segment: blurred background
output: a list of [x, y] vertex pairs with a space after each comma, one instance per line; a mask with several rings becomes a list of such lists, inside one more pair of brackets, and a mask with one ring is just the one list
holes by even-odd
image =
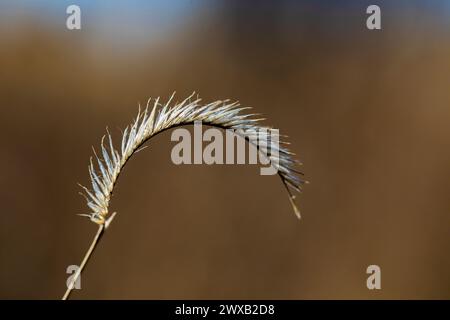
[[[170, 131], [158, 136], [128, 164], [120, 178], [110, 208], [119, 213], [82, 276], [81, 288], [72, 295], [78, 299], [427, 299], [450, 299], [450, 125], [450, 6], [448, 1], [244, 1], [240, 0], [142, 1], [8, 1], [0, 3], [0, 130], [2, 137], [0, 164], [0, 299], [60, 299], [65, 290], [66, 267], [80, 262], [97, 228], [87, 219], [75, 215], [89, 211], [76, 183], [89, 184], [87, 167], [92, 146], [98, 147], [107, 125], [116, 141], [137, 112], [137, 106], [153, 96], [167, 99], [174, 90], [179, 101], [196, 90], [205, 101], [229, 98], [266, 115], [268, 123], [290, 136], [291, 148], [305, 164], [302, 169], [310, 182], [297, 200], [304, 219], [296, 220], [284, 189], [277, 176], [259, 176], [259, 166], [175, 165], [170, 160]], [[369, 31], [366, 27], [366, 8], [372, 4], [380, 5], [382, 30]], [[81, 30], [66, 29], [66, 7], [73, 3], [81, 7]], [[381, 290], [366, 289], [366, 268], [373, 263], [381, 267]]]

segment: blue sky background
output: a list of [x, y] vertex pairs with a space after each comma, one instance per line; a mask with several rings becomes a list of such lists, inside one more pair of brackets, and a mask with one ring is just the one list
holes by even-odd
[[[283, 32], [301, 32], [295, 28], [304, 26], [298, 23], [300, 19], [312, 19], [317, 27], [333, 34], [346, 33], [356, 27], [349, 22], [351, 18], [364, 19], [365, 9], [369, 4], [379, 4], [382, 8], [383, 24], [396, 23], [403, 19], [399, 25], [407, 30], [417, 21], [427, 19], [426, 28], [434, 32], [448, 32], [450, 28], [450, 0], [428, 0], [375, 1], [369, 0], [332, 1], [331, 0], [307, 1], [286, 0], [282, 1], [262, 1], [254, 2], [226, 0], [176, 0], [172, 1], [156, 0], [147, 1], [137, 0], [90, 1], [86, 0], [57, 1], [45, 0], [10, 0], [0, 2], [0, 34], [12, 34], [22, 26], [29, 28], [65, 31], [66, 9], [71, 3], [81, 6], [83, 36], [85, 41], [92, 42], [95, 46], [97, 42], [107, 43], [120, 51], [122, 47], [135, 48], [154, 44], [186, 30], [193, 26], [202, 28], [203, 24], [208, 28], [208, 23], [203, 23], [204, 19], [220, 20], [221, 26], [232, 27], [235, 16], [242, 20], [253, 10], [263, 8], [263, 15], [267, 15], [267, 25], [271, 25], [271, 19], [276, 13], [278, 19], [288, 26]], [[365, 26], [358, 22], [357, 26]]]

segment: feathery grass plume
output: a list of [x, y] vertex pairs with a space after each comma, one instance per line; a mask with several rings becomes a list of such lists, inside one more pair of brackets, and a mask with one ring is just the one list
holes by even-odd
[[124, 130], [119, 151], [114, 146], [109, 132], [102, 138], [100, 156], [94, 151], [95, 161], [91, 160], [88, 168], [92, 186], [91, 190], [83, 186], [88, 207], [92, 210], [89, 214], [82, 214], [100, 226], [95, 238], [76, 274], [74, 275], [63, 299], [68, 297], [76, 281], [104, 231], [115, 216], [115, 212], [108, 217], [110, 200], [117, 180], [127, 162], [134, 154], [142, 149], [144, 143], [156, 135], [166, 130], [180, 126], [193, 124], [200, 120], [203, 124], [224, 129], [233, 129], [237, 135], [241, 132], [252, 132], [254, 133], [240, 135], [261, 152], [268, 157], [271, 162], [277, 164], [278, 174], [287, 190], [290, 202], [296, 215], [300, 219], [300, 213], [294, 202], [295, 197], [294, 192], [300, 192], [305, 181], [299, 177], [302, 173], [296, 170], [295, 166], [300, 163], [292, 156], [296, 155], [283, 146], [289, 144], [278, 139], [279, 143], [275, 153], [268, 153], [268, 144], [259, 144], [257, 132], [272, 129], [259, 124], [262, 119], [256, 118], [257, 114], [243, 114], [242, 111], [250, 108], [240, 106], [238, 102], [232, 102], [228, 100], [211, 102], [207, 104], [202, 104], [200, 99], [193, 94], [181, 102], [172, 104], [174, 93], [166, 103], [161, 104], [159, 98], [155, 99], [150, 107], [151, 99], [148, 100], [146, 108], [142, 113], [139, 108], [139, 113], [133, 123]]
[[[143, 113], [140, 110], [133, 124], [125, 129], [122, 138], [120, 152], [114, 148], [111, 136], [109, 132], [102, 138], [101, 147], [101, 157], [94, 151], [97, 169], [91, 158], [89, 170], [92, 186], [92, 190], [82, 186], [86, 193], [87, 203], [92, 212], [86, 215], [94, 222], [98, 224], [103, 224], [108, 213], [110, 200], [114, 187], [123, 168], [132, 155], [141, 149], [143, 144], [157, 134], [174, 127], [192, 124], [196, 121], [200, 121], [204, 124], [225, 129], [237, 129], [257, 132], [262, 129], [271, 129], [267, 127], [258, 125], [260, 119], [253, 118], [256, 114], [240, 114], [243, 110], [251, 108], [245, 107], [240, 107], [238, 102], [229, 103], [229, 100], [214, 102], [202, 105], [200, 98], [192, 99], [194, 94], [181, 102], [170, 106], [174, 95], [162, 106], [159, 102], [159, 97], [154, 101], [153, 106], [149, 111], [150, 99]], [[295, 197], [290, 189], [300, 192], [304, 181], [298, 177], [299, 173], [294, 167], [297, 162], [290, 151], [286, 148], [281, 146], [278, 151], [278, 159], [274, 159], [277, 155], [269, 155], [270, 160], [278, 164], [278, 173], [288, 191], [295, 214], [300, 218], [300, 213], [293, 201]], [[258, 147], [261, 152], [267, 154], [267, 145], [258, 144], [256, 135], [246, 135], [248, 142]], [[281, 141], [280, 144], [286, 144]]]

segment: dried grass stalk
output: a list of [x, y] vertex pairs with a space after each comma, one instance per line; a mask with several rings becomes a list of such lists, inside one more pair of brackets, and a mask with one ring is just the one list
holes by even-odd
[[[211, 102], [207, 104], [202, 104], [200, 99], [193, 94], [181, 102], [172, 104], [174, 93], [166, 103], [161, 105], [159, 97], [152, 102], [150, 98], [143, 112], [140, 110], [134, 122], [124, 130], [119, 151], [114, 146], [109, 132], [102, 138], [100, 156], [94, 151], [95, 161], [91, 160], [88, 168], [92, 186], [91, 190], [81, 185], [85, 192], [84, 195], [91, 212], [87, 214], [80, 214], [88, 217], [99, 226], [97, 233], [79, 268], [73, 277], [63, 299], [68, 298], [78, 278], [100, 239], [116, 214], [109, 215], [109, 204], [114, 188], [119, 176], [127, 162], [134, 154], [142, 149], [143, 144], [156, 135], [166, 130], [180, 126], [193, 124], [200, 120], [203, 124], [224, 129], [233, 129], [237, 132], [256, 132], [272, 129], [259, 124], [262, 119], [256, 118], [257, 114], [243, 114], [242, 111], [250, 108], [240, 106], [238, 102], [232, 102], [228, 100]], [[258, 144], [257, 135], [246, 134], [243, 138], [256, 147], [268, 157], [270, 161], [277, 164], [278, 174], [287, 190], [290, 202], [297, 217], [300, 218], [300, 213], [294, 201], [295, 197], [294, 192], [300, 192], [305, 181], [299, 177], [302, 173], [296, 170], [296, 166], [299, 162], [292, 156], [296, 155], [285, 147], [288, 143], [278, 138], [279, 144], [277, 152], [268, 154], [267, 145]]]

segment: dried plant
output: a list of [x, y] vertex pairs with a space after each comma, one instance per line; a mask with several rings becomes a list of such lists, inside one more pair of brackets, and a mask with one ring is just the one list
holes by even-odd
[[[156, 135], [166, 130], [180, 126], [193, 124], [200, 120], [203, 124], [224, 129], [233, 129], [239, 136], [239, 132], [257, 132], [271, 128], [259, 124], [262, 119], [255, 118], [256, 114], [242, 114], [242, 110], [251, 109], [247, 107], [240, 107], [239, 102], [217, 101], [206, 104], [202, 104], [200, 99], [193, 94], [183, 101], [172, 105], [174, 95], [164, 104], [160, 104], [159, 98], [155, 99], [150, 111], [150, 98], [143, 113], [140, 109], [134, 122], [124, 130], [120, 150], [115, 149], [109, 132], [102, 138], [100, 158], [95, 151], [95, 165], [91, 158], [88, 168], [92, 186], [91, 190], [83, 186], [85, 193], [81, 193], [86, 197], [88, 207], [92, 210], [87, 214], [82, 214], [98, 225], [98, 231], [79, 268], [72, 278], [63, 299], [67, 299], [87, 262], [106, 229], [108, 228], [116, 213], [109, 214], [109, 203], [117, 180], [125, 165], [132, 156], [143, 148], [143, 144]], [[301, 163], [293, 158], [294, 154], [285, 147], [288, 143], [280, 140], [277, 152], [269, 153], [266, 145], [258, 144], [257, 135], [245, 134], [244, 138], [268, 157], [270, 161], [277, 164], [278, 174], [287, 190], [292, 207], [297, 217], [300, 218], [300, 213], [294, 202], [295, 197], [294, 192], [300, 192], [302, 185], [305, 181], [298, 176], [303, 174], [295, 169], [296, 165]]]

